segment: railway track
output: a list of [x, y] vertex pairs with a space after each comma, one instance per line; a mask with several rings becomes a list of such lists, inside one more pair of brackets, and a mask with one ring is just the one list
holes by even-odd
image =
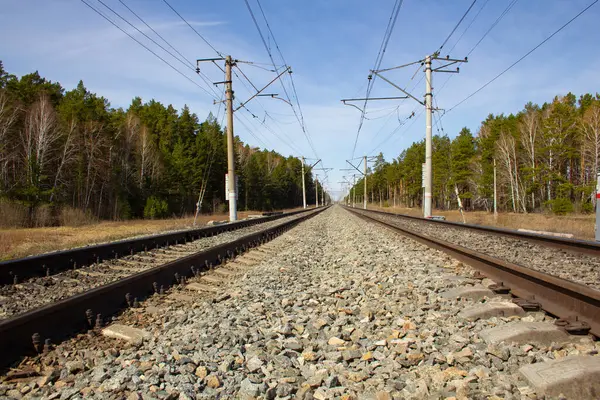
[[[600, 338], [600, 291], [593, 287], [559, 277], [529, 266], [530, 259], [503, 257], [497, 257], [498, 248], [490, 245], [490, 241], [496, 241], [508, 236], [514, 241], [521, 240], [521, 246], [528, 247], [522, 243], [536, 243], [530, 246], [548, 245], [553, 249], [560, 249], [562, 255], [566, 252], [575, 253], [588, 262], [592, 255], [600, 256], [594, 249], [598, 247], [595, 243], [551, 238], [541, 238], [537, 235], [523, 234], [499, 229], [436, 223], [428, 220], [374, 211], [369, 211], [346, 208], [350, 212], [368, 221], [377, 223], [431, 247], [442, 251], [482, 272], [487, 277], [497, 283], [491, 288], [498, 293], [509, 293], [516, 297], [515, 303], [530, 309], [538, 307], [559, 318], [557, 322], [569, 332], [582, 334], [589, 333]], [[462, 241], [456, 232], [443, 233], [445, 229], [463, 230], [477, 229], [479, 242], [464, 243], [473, 237]], [[560, 263], [563, 257], [551, 260], [546, 256], [544, 262]], [[481, 237], [482, 234], [490, 235], [484, 242]], [[424, 225], [436, 228], [422, 229]], [[569, 276], [568, 270], [561, 275]], [[593, 262], [598, 263], [594, 256]]]
[[162, 295], [152, 295], [136, 304], [128, 308], [122, 294], [116, 298], [124, 307], [100, 329], [90, 329], [96, 312], [93, 308], [90, 323], [83, 307], [74, 314], [85, 332], [53, 345], [45, 352], [24, 358], [0, 379], [0, 394], [13, 398], [177, 398], [182, 399], [245, 398], [342, 398], [416, 399], [431, 398], [497, 398], [596, 399], [600, 389], [600, 343], [588, 335], [568, 335], [553, 323], [557, 320], [546, 312], [525, 310], [510, 302], [510, 294], [496, 294], [483, 286], [493, 281], [477, 278], [475, 269], [449, 255], [378, 224], [369, 223], [339, 207], [333, 207], [266, 244], [253, 249], [234, 259], [222, 259], [218, 268], [204, 270], [180, 284], [170, 275], [171, 287]]
[[287, 213], [276, 212], [268, 213], [261, 218], [247, 219], [229, 223], [146, 236], [54, 252], [12, 260], [0, 262], [0, 285], [15, 284], [21, 283], [29, 279], [53, 275], [66, 270], [71, 270], [100, 263], [106, 260], [112, 260], [127, 256], [131, 256], [138, 253], [186, 243], [200, 239], [217, 235], [295, 215], [306, 212], [306, 209]]
[[[269, 217], [263, 224], [251, 223], [236, 225], [239, 234], [233, 235], [228, 226], [222, 226], [217, 230], [198, 230], [202, 233], [221, 234], [208, 239], [219, 239], [210, 241], [189, 242], [165, 248], [154, 249], [150, 255], [145, 251], [100, 265], [60, 273], [46, 277], [35, 278], [21, 284], [2, 287], [10, 292], [2, 299], [5, 308], [8, 303], [16, 314], [0, 322], [0, 366], [5, 367], [21, 356], [34, 354], [42, 350], [45, 344], [56, 343], [77, 332], [85, 331], [103, 323], [106, 319], [124, 308], [133, 306], [151, 294], [163, 292], [173, 285], [184, 283], [187, 278], [197, 275], [273, 238], [304, 220], [322, 212], [323, 208]], [[144, 237], [143, 242], [129, 240], [126, 246], [144, 246], [148, 239]], [[62, 289], [67, 285], [71, 285], [60, 297], [54, 297], [50, 294]], [[76, 249], [78, 257], [86, 257], [82, 249]], [[98, 246], [92, 246], [86, 250], [98, 253]], [[165, 235], [162, 240], [177, 240]], [[24, 301], [28, 304], [24, 307], [17, 305]], [[124, 246], [123, 242], [115, 246]]]

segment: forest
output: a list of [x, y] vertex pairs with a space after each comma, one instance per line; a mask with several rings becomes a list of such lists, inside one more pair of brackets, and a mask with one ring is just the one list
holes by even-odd
[[[496, 164], [498, 210], [517, 213], [546, 212], [562, 215], [573, 212], [587, 213], [594, 211], [596, 179], [600, 154], [600, 95], [587, 94], [577, 97], [570, 92], [540, 106], [529, 102], [517, 115], [489, 115], [481, 124], [474, 135], [469, 129], [463, 128], [454, 139], [438, 134], [433, 137], [433, 205], [435, 209], [445, 210], [458, 208], [457, 192], [465, 210], [493, 210], [494, 168]], [[380, 152], [367, 176], [367, 192], [370, 202], [384, 206], [420, 207], [423, 199], [421, 172], [425, 151], [424, 140], [413, 144], [391, 162], [386, 162]], [[362, 199], [364, 184], [362, 177], [354, 187], [357, 199]]]
[[[200, 198], [202, 212], [224, 212], [227, 208], [224, 191], [224, 178], [227, 171], [226, 138], [223, 129], [211, 113], [203, 123], [186, 105], [180, 112], [170, 105], [166, 106], [155, 100], [145, 101], [135, 96], [127, 109], [112, 108], [108, 100], [87, 90], [82, 81], [73, 90], [65, 90], [60, 83], [47, 80], [36, 72], [17, 77], [5, 71], [0, 60], [0, 226], [43, 226], [64, 224], [69, 217], [118, 220], [134, 218], [160, 218], [193, 214]], [[238, 210], [268, 210], [302, 206], [301, 159], [248, 145], [236, 137], [235, 146], [239, 193]], [[314, 204], [314, 184], [311, 172], [306, 172], [307, 200]]]

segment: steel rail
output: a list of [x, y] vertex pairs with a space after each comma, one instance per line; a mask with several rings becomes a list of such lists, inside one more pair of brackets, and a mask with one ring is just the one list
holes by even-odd
[[392, 217], [403, 218], [423, 222], [442, 225], [469, 230], [474, 230], [496, 235], [500, 235], [559, 249], [574, 252], [600, 257], [600, 243], [579, 239], [559, 238], [547, 235], [523, 232], [505, 228], [500, 228], [478, 225], [431, 219], [403, 214], [399, 214], [376, 210], [367, 210], [370, 212], [384, 215]]
[[192, 241], [202, 237], [208, 237], [262, 223], [272, 221], [312, 210], [312, 209], [281, 213], [267, 213], [263, 218], [249, 219], [207, 227], [182, 230], [173, 232], [111, 242], [33, 256], [0, 262], [0, 285], [17, 283], [29, 278], [46, 276], [58, 273], [65, 270], [73, 269], [126, 255], [130, 255], [151, 249]]
[[54, 344], [79, 332], [85, 332], [93, 327], [95, 318], [100, 315], [102, 319], [116, 314], [121, 310], [128, 307], [130, 299], [143, 299], [155, 293], [159, 287], [168, 287], [182, 283], [182, 277], [189, 277], [220, 263], [281, 234], [301, 222], [318, 214], [328, 207], [321, 207], [294, 219], [235, 240], [141, 272], [117, 281], [93, 289], [46, 306], [41, 307], [0, 322], [0, 367], [6, 367], [23, 356], [32, 355], [40, 351], [41, 344], [48, 340]]
[[508, 287], [514, 296], [535, 301], [540, 304], [545, 311], [562, 319], [573, 321], [577, 319], [588, 323], [591, 328], [590, 333], [600, 338], [600, 291], [591, 288], [584, 285], [563, 279], [503, 260], [439, 239], [382, 221], [366, 214], [374, 211], [355, 210], [351, 208], [343, 207], [347, 210], [367, 221], [374, 222], [428, 246], [442, 251], [482, 272], [487, 277]]

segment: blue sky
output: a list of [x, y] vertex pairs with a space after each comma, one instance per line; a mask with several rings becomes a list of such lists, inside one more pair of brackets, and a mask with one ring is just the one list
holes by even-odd
[[[362, 1], [352, 0], [305, 1], [260, 0], [278, 45], [293, 71], [295, 84], [306, 125], [315, 150], [311, 148], [289, 105], [282, 101], [263, 97], [247, 103], [249, 111], [239, 110], [234, 125], [236, 134], [253, 146], [273, 148], [282, 154], [322, 158], [324, 167], [335, 168], [328, 175], [327, 187], [335, 194], [340, 190], [345, 160], [351, 157], [360, 115], [359, 111], [340, 102], [341, 98], [364, 97], [368, 74], [374, 63], [394, 2], [390, 0]], [[41, 75], [71, 89], [81, 78], [90, 90], [109, 99], [113, 107], [127, 107], [134, 96], [140, 96], [146, 101], [152, 99], [180, 108], [187, 104], [203, 119], [211, 112], [220, 118], [223, 113], [212, 97], [184, 78], [78, 0], [3, 0], [0, 18], [0, 57], [8, 71], [20, 75], [38, 70]], [[481, 92], [442, 118], [443, 131], [453, 138], [464, 125], [476, 133], [480, 123], [488, 114], [517, 112], [529, 101], [542, 103], [570, 91], [577, 94], [600, 91], [599, 54], [600, 31], [594, 26], [600, 15], [600, 5], [596, 5], [530, 56]], [[434, 75], [433, 84], [438, 107], [448, 109], [511, 64], [585, 7], [592, 0], [520, 0], [472, 53], [458, 75], [441, 74]], [[236, 59], [268, 64], [270, 60], [244, 1], [213, 1], [169, 0], [170, 4], [219, 51]], [[418, 60], [437, 49], [472, 2], [468, 0], [405, 0], [381, 67], [389, 67]], [[419, 114], [421, 110], [413, 100], [370, 102], [354, 156], [375, 155], [381, 150], [388, 161], [397, 157], [404, 148], [424, 137], [424, 115], [411, 119], [398, 129], [399, 124], [414, 110]], [[122, 0], [190, 61], [217, 55], [160, 0]], [[512, 0], [479, 0], [441, 53], [453, 48], [451, 56], [462, 59]], [[212, 90], [191, 70], [180, 63], [115, 16], [96, 0], [86, 0], [207, 90]], [[402, 87], [415, 88], [412, 93], [420, 99], [424, 93], [424, 81], [418, 82], [422, 75], [412, 67], [386, 75]], [[164, 44], [117, 0], [101, 0], [166, 48]], [[240, 62], [239, 68], [260, 88], [274, 77], [274, 73]], [[249, 0], [278, 65], [282, 64], [255, 0]], [[237, 101], [245, 101], [251, 94], [239, 71], [233, 85]], [[370, 95], [379, 97], [401, 95], [398, 91], [379, 79]], [[213, 81], [223, 81], [223, 74], [214, 66], [206, 63], [201, 70]], [[277, 82], [268, 92], [284, 95], [282, 86]], [[284, 87], [292, 95], [290, 80], [285, 78]], [[223, 89], [215, 86], [217, 97]]]

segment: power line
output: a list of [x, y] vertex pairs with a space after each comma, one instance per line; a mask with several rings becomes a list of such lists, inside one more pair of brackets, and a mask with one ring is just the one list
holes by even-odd
[[489, 0], [486, 0], [484, 4], [482, 5], [477, 13], [462, 33], [461, 35], [454, 44], [452, 48], [448, 51], [448, 53], [452, 53], [452, 52], [456, 46], [460, 41], [473, 24], [485, 7], [489, 2]]
[[174, 51], [183, 59], [187, 61], [190, 65], [191, 68], [195, 68], [194, 67], [193, 63], [184, 56], [162, 36], [154, 29], [142, 18], [126, 4], [123, 0], [119, 0], [120, 3], [125, 7], [147, 27], [158, 37]]
[[85, 0], [81, 0], [84, 4], [110, 23], [132, 39], [133, 40], [167, 65], [176, 72], [195, 85], [207, 94], [212, 97], [214, 96], [210, 93], [203, 87], [186, 75], [163, 58], [122, 28], [96, 8], [95, 8]]
[[[188, 68], [195, 72], [195, 69], [190, 65], [186, 64], [185, 57], [181, 56], [185, 59], [182, 60], [166, 49], [145, 33], [135, 26], [129, 21], [101, 0], [96, 0], [101, 4], [126, 23], [149, 40], [183, 65]], [[213, 89], [211, 84], [204, 76], [200, 75], [201, 78], [213, 92], [215, 98], [218, 97], [218, 93]], [[119, 0], [122, 4], [147, 26], [156, 33], [145, 21], [129, 8], [126, 4]], [[188, 59], [187, 62], [191, 64], [191, 63]]]
[[[396, 0], [389, 19], [387, 27], [374, 64], [373, 70], [379, 70], [392, 33], [401, 7], [403, 3], [403, 0]], [[377, 76], [370, 76], [368, 81], [365, 99], [362, 109], [361, 115], [357, 132], [353, 146], [352, 154], [350, 158], [354, 157], [355, 152], [361, 130], [364, 123], [365, 115], [368, 99], [373, 88]]]
[[501, 14], [480, 39], [467, 54], [468, 57], [479, 45], [491, 31], [504, 17], [512, 8], [517, 2], [519, 0], [512, 0]]
[[475, 4], [477, 0], [473, 0], [473, 1], [467, 10], [463, 15], [456, 25], [444, 41], [437, 51], [439, 52], [441, 50], [451, 37], [467, 15]]
[[544, 44], [583, 14], [600, 0], [595, 0], [563, 25], [555, 31], [549, 36], [537, 45], [516, 61], [493, 78], [478, 89], [450, 108], [447, 112], [447, 114], [463, 103], [492, 83], [523, 60], [524, 59]]
[[[293, 112], [310, 147], [316, 157], [319, 158], [311, 138], [307, 131], [299, 100], [293, 78], [290, 73], [290, 79], [297, 106], [298, 106], [298, 111], [296, 111], [283, 80], [280, 81], [282, 87], [285, 95], [289, 102]], [[277, 70], [276, 64], [274, 60], [273, 55], [265, 39], [259, 24], [251, 7], [248, 0], [244, 0], [246, 5], [264, 46], [268, 54], [274, 69]], [[286, 68], [289, 68], [274, 36], [259, 0], [256, 0], [268, 30], [279, 54]]]
[[[511, 10], [518, 0], [511, 0], [511, 1], [496, 20], [492, 24], [490, 27], [482, 36], [469, 52], [468, 51], [467, 58], [475, 50], [484, 39], [491, 31], [507, 14]], [[437, 91], [438, 96], [440, 93], [446, 86], [449, 81], [454, 75], [450, 74], [448, 77]], [[480, 10], [487, 4], [487, 0], [486, 2]]]
[[[202, 72], [196, 70], [193, 63], [180, 52], [170, 43], [151, 26], [140, 16], [126, 4], [123, 0], [118, 1], [126, 8], [158, 37], [168, 46], [180, 56], [184, 61], [182, 60], [176, 57], [161, 46], [127, 21], [126, 22], [166, 52], [186, 66], [192, 70], [192, 71], [197, 72], [200, 77], [216, 96], [218, 98], [218, 93], [213, 88], [209, 78]], [[190, 65], [185, 65], [185, 60]], [[116, 14], [121, 18], [124, 19], [120, 15]], [[105, 7], [110, 8], [102, 3]], [[114, 10], [111, 10], [114, 14]]]
[[[311, 148], [315, 156], [319, 158], [309, 133], [307, 131], [301, 107], [294, 82], [293, 76], [290, 74], [289, 76], [298, 109], [298, 114], [292, 104], [291, 107]], [[285, 67], [289, 67], [276, 40], [265, 13], [259, 0], [256, 0], [260, 11], [275, 46], [283, 62]], [[274, 61], [272, 54], [268, 46], [264, 40], [264, 37], [251, 8], [247, 0], [245, 0], [246, 4], [262, 39], [265, 47], [273, 64], [274, 68], [277, 68]], [[281, 83], [283, 89], [286, 97], [291, 102], [291, 99], [282, 80]]]
[[179, 16], [182, 21], [190, 27], [196, 34], [198, 36], [213, 50], [221, 57], [223, 57], [223, 54], [216, 49], [211, 43], [194, 28], [193, 27], [182, 15], [171, 6], [167, 0], [163, 0], [163, 1], [175, 14]]

